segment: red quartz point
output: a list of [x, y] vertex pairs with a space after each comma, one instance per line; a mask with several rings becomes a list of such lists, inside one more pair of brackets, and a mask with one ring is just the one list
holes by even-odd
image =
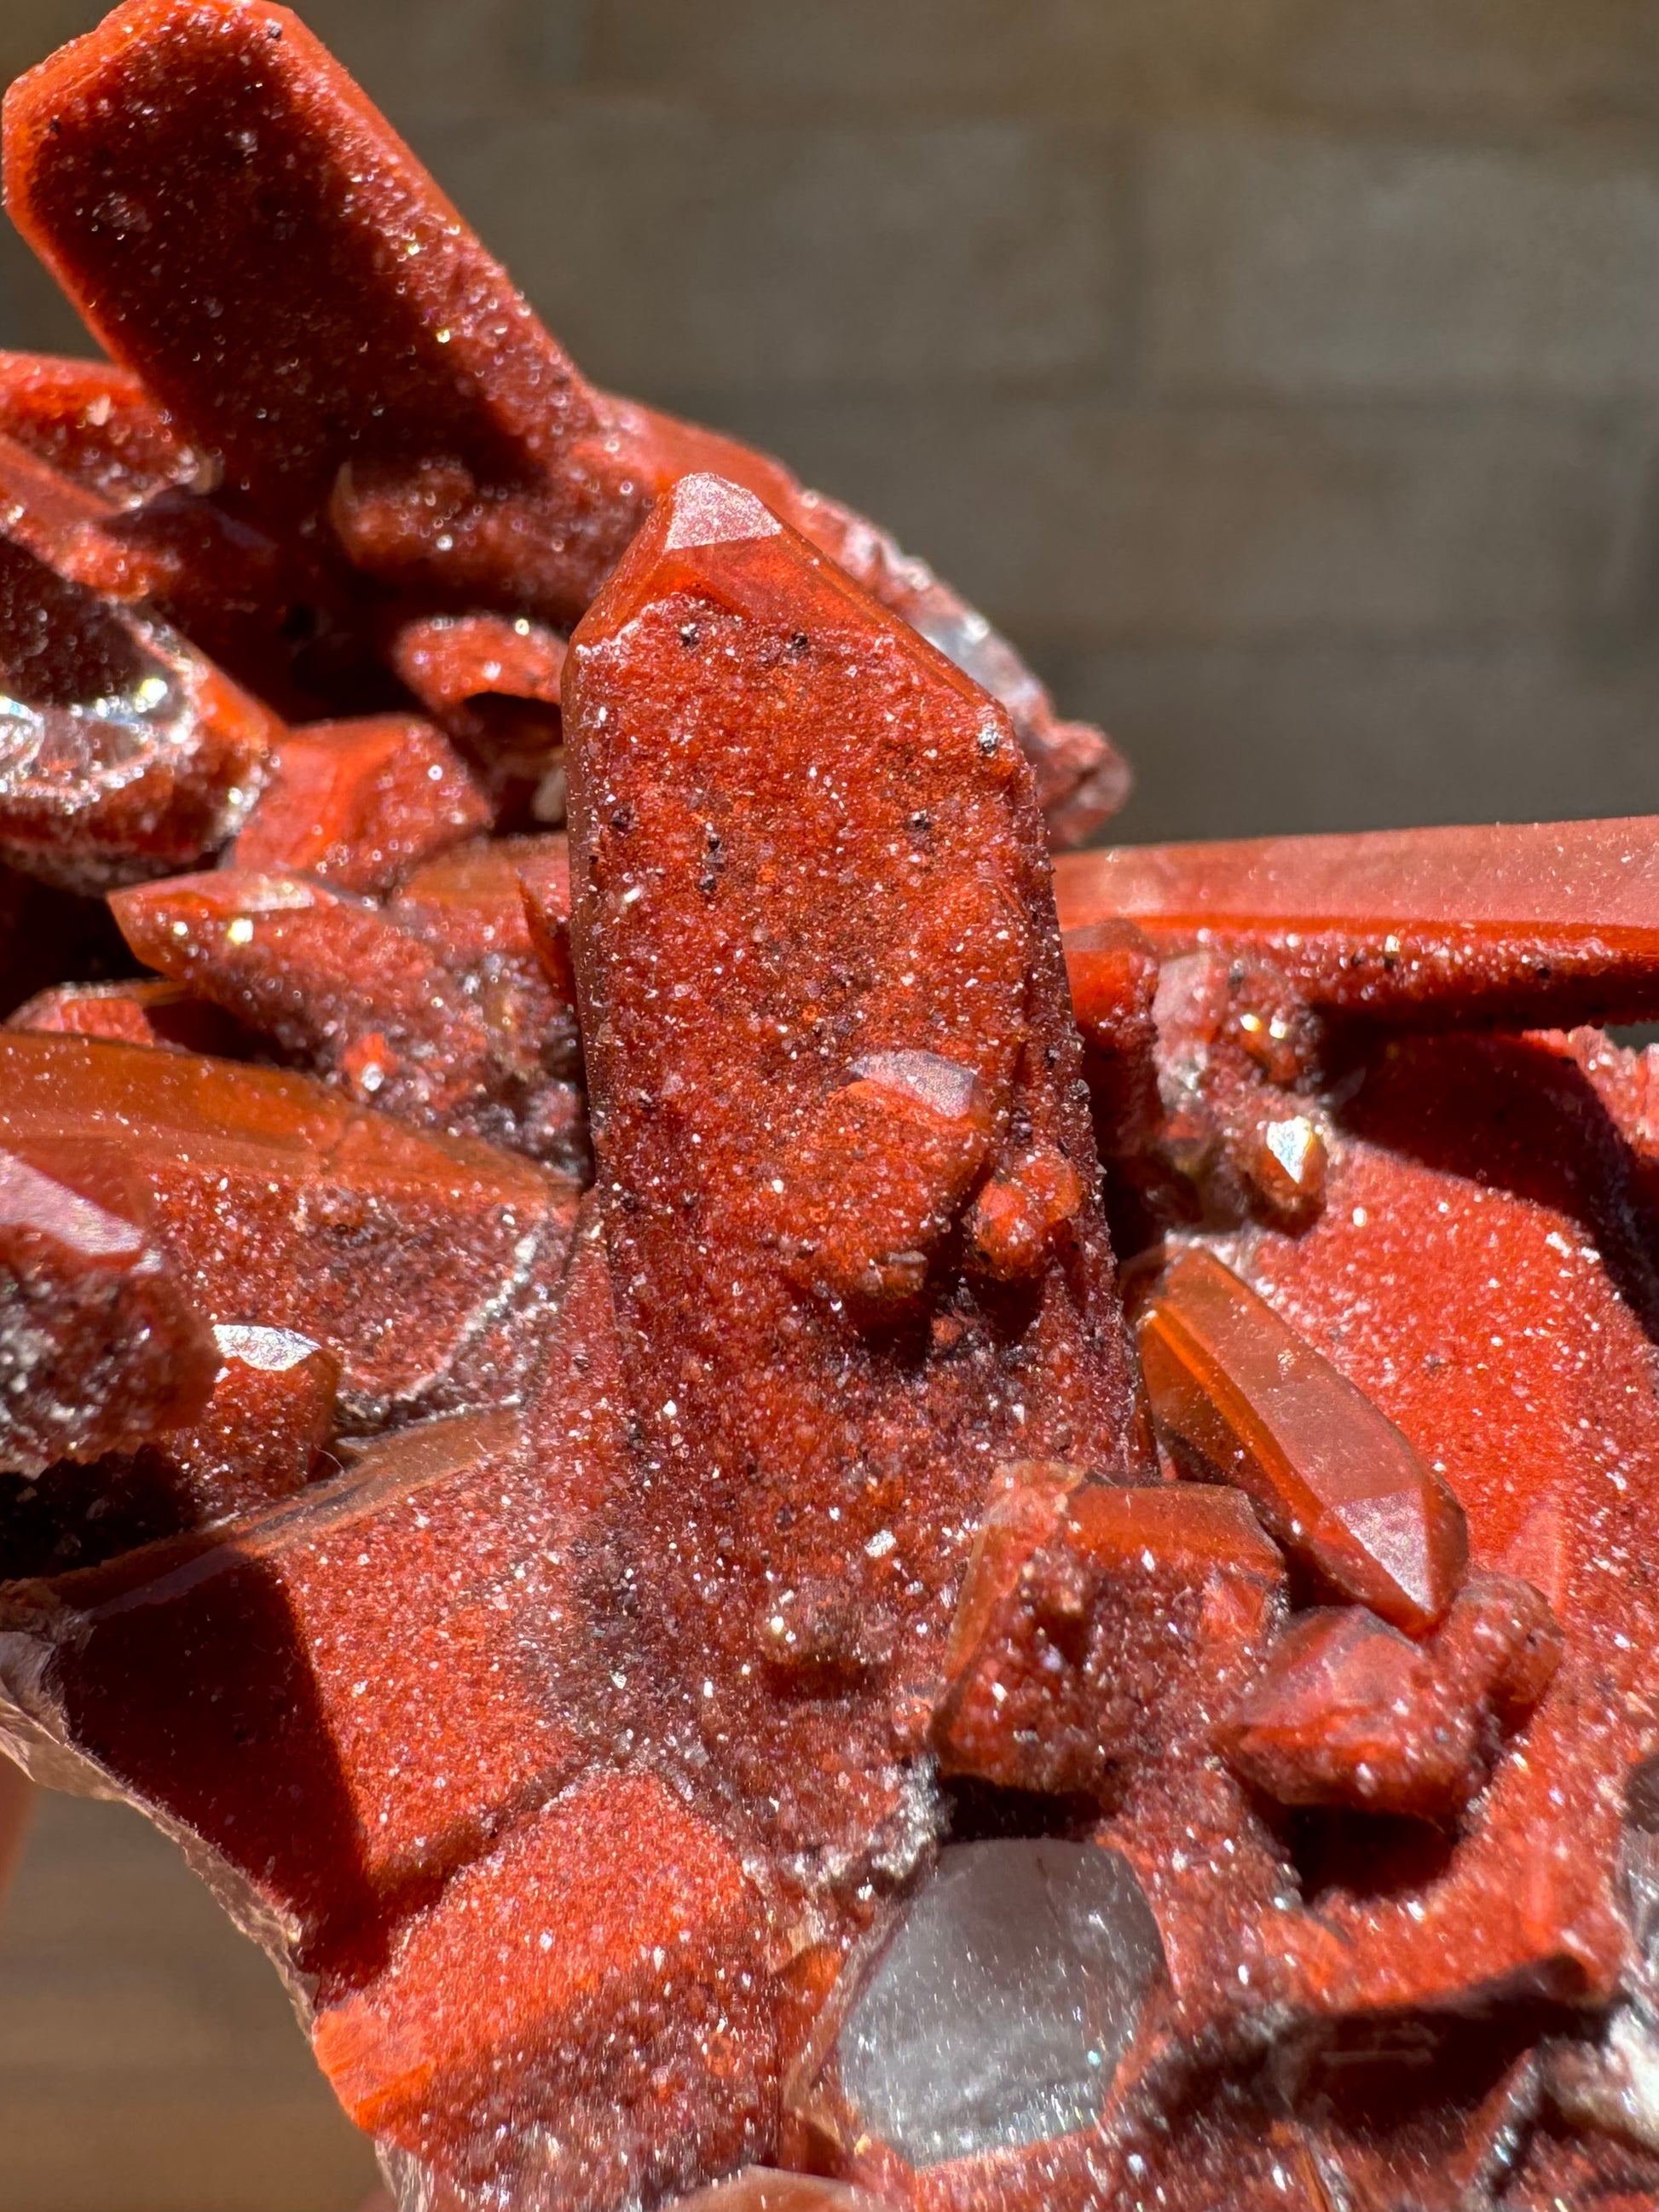
[[258, 872], [293, 871], [312, 875], [348, 891], [373, 894], [388, 891], [418, 863], [490, 826], [491, 807], [465, 764], [437, 730], [418, 718], [387, 715], [292, 730], [278, 743], [258, 804], [227, 856], [232, 866]]
[[[762, 1905], [732, 1846], [653, 1776], [601, 1771], [520, 1828], [495, 1855], [468, 1867], [407, 1932], [386, 1972], [363, 1990], [321, 2012], [313, 2034], [319, 2059], [356, 2122], [479, 2188], [498, 2175], [502, 2160], [527, 2166], [561, 2203], [601, 2206], [655, 2199], [708, 2169], [738, 2165], [773, 2126], [770, 2029], [753, 1960], [763, 1927]], [[496, 2139], [515, 2106], [558, 2113], [532, 2146]], [[503, 2050], [516, 2060], [511, 2087], [501, 2080]]]
[[932, 1737], [944, 1769], [1021, 1790], [1061, 1794], [1101, 1790], [1114, 1767], [1153, 1757], [1197, 1708], [1217, 1704], [1258, 1664], [1282, 1613], [1283, 1561], [1239, 1492], [1178, 1484], [1147, 1487], [1070, 1486], [1045, 1469], [1031, 1469], [994, 1502], [969, 1571], [945, 1660], [946, 1690]]
[[343, 1399], [354, 1427], [433, 1404], [477, 1403], [476, 1391], [512, 1388], [514, 1299], [546, 1267], [560, 1268], [574, 1222], [574, 1190], [520, 1158], [461, 1139], [424, 1135], [356, 1107], [304, 1077], [80, 1037], [0, 1032], [0, 1146], [42, 1159], [42, 1146], [71, 1146], [105, 1171], [136, 1177], [152, 1209], [151, 1234], [207, 1320], [291, 1328], [331, 1348], [342, 1360]]
[[[6, 109], [7, 204], [110, 350], [191, 434], [207, 433], [234, 483], [269, 516], [299, 523], [326, 505], [342, 466], [445, 459], [489, 483], [526, 479], [570, 436], [592, 427], [592, 410], [570, 365], [422, 169], [295, 15], [283, 9], [230, 0], [131, 0], [88, 36], [64, 48], [11, 88]], [[294, 372], [274, 373], [276, 352], [293, 360]]]
[[7, 538], [67, 580], [118, 599], [138, 600], [163, 595], [176, 578], [175, 565], [142, 546], [125, 544], [111, 526], [118, 522], [122, 510], [105, 495], [43, 462], [24, 445], [0, 434], [0, 502], [3, 502]]
[[315, 1479], [338, 1473], [341, 1461], [325, 1449], [332, 1437], [340, 1370], [335, 1355], [291, 1330], [231, 1324], [212, 1331], [220, 1368], [207, 1406], [186, 1423], [162, 1430], [136, 1446], [77, 1466], [61, 1462], [34, 1486], [0, 1486], [0, 1553], [9, 1578], [54, 1576], [118, 1558], [140, 1547], [209, 1526], [288, 1495]]
[[1265, 953], [1310, 1003], [1320, 1008], [1446, 1028], [1465, 1023], [1510, 1026], [1595, 1020], [1645, 1020], [1659, 1015], [1659, 818], [1389, 831], [1110, 850], [1060, 860], [1055, 890], [1065, 928], [1129, 918], [1166, 953], [1212, 945], [1225, 952]]
[[37, 1473], [61, 1456], [90, 1458], [191, 1418], [204, 1405], [217, 1362], [212, 1338], [179, 1274], [128, 1207], [116, 1212], [105, 1201], [112, 1182], [125, 1198], [124, 1178], [67, 1146], [47, 1143], [27, 1152], [0, 1152], [0, 1468]]
[[[1044, 857], [1027, 768], [997, 705], [740, 489], [692, 477], [665, 499], [573, 640], [564, 696], [573, 798], [574, 936], [606, 1226], [642, 1469], [633, 1539], [654, 1563], [657, 1663], [685, 1685], [690, 1723], [781, 1845], [869, 1851], [890, 1828], [902, 1785], [890, 1718], [929, 1694], [973, 1522], [996, 1462], [1030, 1453], [1114, 1469], [1131, 1460], [1131, 1401]], [[1006, 1172], [1039, 1146], [1076, 1169], [1077, 1200], [1046, 1258], [1010, 1292], [959, 1270], [945, 1236], [981, 1176]]]
[[327, 512], [338, 542], [360, 568], [465, 611], [495, 609], [568, 624], [587, 605], [656, 499], [686, 474], [713, 470], [757, 491], [1004, 699], [1035, 762], [1041, 800], [1064, 837], [1081, 836], [1122, 802], [1127, 769], [1100, 732], [1056, 720], [1047, 692], [986, 622], [860, 517], [801, 489], [780, 464], [730, 441], [599, 393], [588, 386], [410, 154], [295, 15], [259, 0], [127, 0], [98, 30], [64, 48], [12, 88], [5, 106], [6, 195], [12, 216], [108, 348], [189, 433], [218, 454], [266, 524], [300, 527]]
[[987, 1159], [996, 1121], [990, 1099], [973, 1069], [925, 1051], [869, 1054], [850, 1064], [850, 1080], [830, 1095], [796, 1151], [789, 1225], [780, 1246], [794, 1279], [828, 1299], [878, 1308], [915, 1297], [925, 1289], [932, 1253], [947, 1234]]
[[137, 375], [108, 362], [0, 352], [0, 434], [15, 441], [48, 465], [119, 507], [132, 507], [162, 491], [197, 489], [209, 475], [205, 458], [179, 440], [165, 413], [150, 399]]
[[109, 984], [63, 985], [36, 994], [9, 1017], [6, 1026], [15, 1030], [104, 1038], [110, 1041], [232, 1057], [243, 1056], [252, 1040], [221, 1011], [174, 983], [153, 981], [132, 981]]
[[[1659, 819], [1125, 850], [1061, 862], [1057, 908], [1047, 855], [1119, 803], [1124, 770], [948, 586], [766, 455], [588, 386], [398, 140], [294, 15], [262, 0], [131, 0], [13, 90], [5, 119], [8, 199], [120, 365], [0, 356], [0, 1737], [46, 1778], [126, 1796], [180, 1840], [298, 1991], [323, 2067], [413, 2202], [447, 2212], [1619, 2212], [1659, 2204], [1659, 1054], [1539, 1024], [1659, 1015]], [[1138, 1373], [1103, 1231], [1103, 1187], [1142, 1315]], [[125, 981], [112, 915], [156, 978]]]
[[52, 1586], [59, 1663], [52, 1689], [70, 1742], [130, 1791], [202, 1838], [297, 1932], [297, 1958], [313, 1973], [359, 1972], [384, 1958], [395, 1917], [429, 1897], [436, 1878], [478, 1854], [506, 1817], [567, 1780], [582, 1762], [576, 1729], [548, 1700], [558, 1636], [542, 1647], [537, 1627], [560, 1607], [560, 1576], [538, 1554], [555, 1526], [545, 1510], [556, 1481], [530, 1478], [519, 1425], [508, 1413], [423, 1423], [374, 1444], [347, 1475], [204, 1531], [61, 1579]]
[[299, 1490], [311, 1480], [331, 1434], [341, 1364], [333, 1353], [293, 1330], [231, 1323], [216, 1328], [214, 1339], [222, 1364], [208, 1405], [191, 1424], [170, 1431], [160, 1444], [200, 1522], [241, 1511]]
[[281, 559], [271, 539], [191, 492], [169, 485], [136, 504], [43, 459], [28, 443], [0, 433], [0, 495], [7, 537], [69, 582], [120, 601], [145, 602], [151, 616], [175, 626], [207, 653], [242, 660], [253, 650], [249, 665], [257, 678], [280, 672], [282, 659], [276, 636], [285, 604]]
[[266, 611], [266, 628], [276, 626], [270, 602], [281, 605], [276, 551], [270, 542], [204, 501], [181, 491], [165, 491], [141, 507], [123, 507], [80, 478], [48, 465], [21, 442], [0, 434], [0, 495], [7, 538], [67, 581], [119, 601], [148, 601], [153, 612], [183, 629], [198, 644], [216, 650], [223, 639], [236, 646], [238, 616], [245, 630], [248, 617]]
[[1461, 1592], [1439, 1633], [1426, 1645], [1416, 1645], [1363, 1608], [1316, 1612], [1297, 1621], [1274, 1651], [1267, 1669], [1224, 1727], [1221, 1739], [1234, 1765], [1252, 1783], [1284, 1804], [1343, 1805], [1366, 1810], [1437, 1819], [1460, 1811], [1483, 1784], [1501, 1743], [1500, 1723], [1525, 1717], [1547, 1688], [1560, 1656], [1560, 1633], [1541, 1598], [1528, 1585], [1497, 1577], [1477, 1580]]
[[1060, 1525], [1072, 1495], [1086, 1479], [1085, 1469], [1064, 1462], [1014, 1462], [996, 1469], [979, 1521], [942, 1662], [945, 1684], [955, 1686], [984, 1649], [994, 1644], [1011, 1608], [1019, 1606], [1022, 1581], [1032, 1559], [1050, 1542]]
[[72, 890], [88, 890], [191, 864], [234, 834], [254, 799], [267, 754], [281, 732], [276, 718], [165, 627], [116, 606], [53, 571], [14, 534], [0, 537], [0, 694], [9, 702], [0, 739], [0, 854], [13, 865]]
[[431, 712], [441, 715], [488, 698], [512, 699], [559, 708], [566, 641], [543, 624], [489, 614], [429, 617], [409, 623], [397, 634], [390, 657], [398, 673]]
[[115, 915], [136, 955], [335, 1078], [355, 1097], [407, 1119], [442, 1127], [456, 1121], [488, 1085], [489, 1040], [481, 1018], [420, 941], [384, 918], [378, 909], [304, 878], [222, 870], [199, 876], [176, 877], [112, 896]]
[[1518, 1745], [1502, 1757], [1455, 1856], [1437, 1878], [1382, 1887], [1362, 1873], [1323, 1885], [1315, 1913], [1275, 1914], [1263, 1929], [1276, 1984], [1327, 2014], [1433, 2002], [1465, 2006], [1483, 1990], [1543, 1987], [1601, 2002], [1618, 1987], [1624, 1944], [1620, 1806], [1605, 1784], [1656, 1749], [1650, 1656], [1659, 1632], [1644, 1571], [1659, 1439], [1644, 1247], [1635, 1240], [1632, 1152], [1565, 1039], [1466, 1038], [1395, 1040], [1370, 1058], [1322, 1219], [1300, 1237], [1254, 1231], [1238, 1257], [1253, 1285], [1444, 1471], [1467, 1511], [1475, 1565], [1547, 1579], [1565, 1642], [1560, 1667]]
[[1210, 1253], [1194, 1248], [1174, 1261], [1141, 1325], [1142, 1361], [1159, 1427], [1190, 1474], [1236, 1484], [1250, 1496], [1272, 1534], [1328, 1584], [1414, 1634], [1428, 1630], [1447, 1609], [1463, 1575], [1468, 1540], [1462, 1510], [1447, 1484], [1431, 1472], [1395, 1425]]
[[447, 965], [441, 951], [391, 914], [303, 876], [255, 874], [224, 868], [112, 895], [116, 919], [137, 956], [274, 1041], [288, 1054], [360, 1101], [416, 1124], [489, 1138], [513, 1148], [554, 1157], [571, 1133], [547, 1095], [568, 1072], [552, 1065], [563, 1029], [542, 1038], [527, 1032], [527, 1018], [538, 1009], [507, 988], [494, 990]]

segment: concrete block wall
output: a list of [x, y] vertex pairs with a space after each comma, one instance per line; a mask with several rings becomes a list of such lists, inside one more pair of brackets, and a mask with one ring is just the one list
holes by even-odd
[[[1659, 805], [1659, 0], [314, 0], [301, 10], [357, 70], [593, 374], [775, 446], [810, 479], [869, 508], [984, 603], [1053, 678], [1067, 706], [1113, 726], [1141, 774], [1125, 834], [1151, 836]], [[0, 64], [13, 71], [97, 15], [85, 0], [7, 0]], [[64, 317], [14, 249], [0, 268], [0, 331], [18, 343], [64, 343]]]

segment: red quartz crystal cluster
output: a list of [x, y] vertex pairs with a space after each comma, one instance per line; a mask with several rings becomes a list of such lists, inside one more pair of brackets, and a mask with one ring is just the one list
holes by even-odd
[[0, 1740], [41, 1779], [129, 1797], [164, 1826], [279, 1965], [345, 2109], [375, 2136], [407, 2212], [1634, 2212], [1659, 2202], [1659, 1066], [1584, 1024], [1659, 1017], [1659, 821], [1424, 832], [1065, 854], [1121, 796], [1121, 765], [927, 568], [763, 455], [592, 388], [374, 112], [293, 15], [261, 0], [132, 0], [12, 88], [4, 116], [7, 204], [116, 363], [0, 359], [0, 830], [9, 1016], [0, 1053]]

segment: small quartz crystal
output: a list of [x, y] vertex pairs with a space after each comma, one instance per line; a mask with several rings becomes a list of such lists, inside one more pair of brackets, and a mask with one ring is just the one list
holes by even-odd
[[1097, 2121], [1144, 2001], [1164, 1966], [1158, 1928], [1130, 1867], [1117, 1853], [1091, 1846], [1041, 1839], [1006, 1839], [950, 1846], [904, 1912], [897, 1929], [849, 2010], [836, 2045], [842, 2088], [860, 2124], [919, 2168], [1069, 2133]]

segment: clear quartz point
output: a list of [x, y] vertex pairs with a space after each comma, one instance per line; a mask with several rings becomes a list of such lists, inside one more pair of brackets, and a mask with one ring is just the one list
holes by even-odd
[[1054, 2137], [1097, 2121], [1149, 1987], [1164, 1972], [1162, 1944], [1148, 1904], [1127, 1862], [1115, 1850], [1047, 1839], [1002, 1839], [947, 1846], [850, 2008], [838, 2047], [842, 2088], [862, 2124], [918, 2167]]

